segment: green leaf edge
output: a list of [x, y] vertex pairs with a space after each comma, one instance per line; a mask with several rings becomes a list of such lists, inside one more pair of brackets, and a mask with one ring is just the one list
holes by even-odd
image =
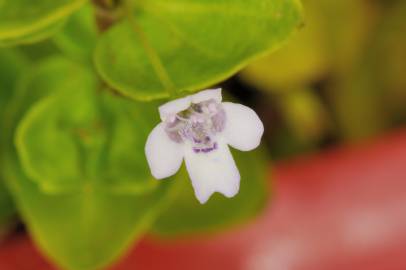
[[[20, 121], [16, 128], [14, 139], [14, 144], [17, 151], [17, 155], [20, 162], [23, 170], [30, 180], [37, 184], [41, 191], [47, 194], [51, 194], [66, 193], [58, 189], [51, 187], [47, 185], [42, 181], [43, 177], [37, 174], [35, 169], [32, 165], [29, 156], [24, 138], [31, 123], [33, 118], [35, 118], [38, 113], [42, 112], [43, 108], [47, 106], [56, 97], [55, 95], [51, 95], [36, 102], [29, 108]], [[69, 190], [72, 191], [81, 191], [79, 190]]]
[[[30, 155], [26, 149], [28, 148], [25, 142], [25, 135], [31, 124], [33, 119], [51, 102], [58, 97], [58, 91], [48, 96], [43, 98], [32, 105], [26, 112], [20, 121], [16, 128], [14, 139], [14, 143], [20, 163], [24, 172], [28, 177], [31, 180], [37, 184], [41, 191], [47, 194], [52, 194], [57, 195], [68, 194], [74, 192], [79, 192], [86, 188], [85, 186], [74, 189], [67, 189], [63, 188], [59, 189], [53, 185], [45, 184], [52, 181], [44, 181], [43, 177], [37, 173], [29, 157]], [[126, 195], [138, 195], [153, 191], [158, 185], [158, 181], [151, 181], [150, 183], [141, 187], [122, 187], [100, 188], [96, 187], [96, 190], [107, 192], [107, 191], [117, 195], [121, 194]]]
[[20, 27], [12, 30], [5, 30], [0, 33], [0, 39], [17, 38], [20, 36], [28, 35], [59, 20], [60, 19], [69, 15], [81, 7], [88, 0], [77, 0], [69, 4], [64, 6], [58, 9], [53, 13], [46, 16], [42, 19], [37, 22], [24, 27]]
[[[114, 253], [104, 259], [104, 261], [100, 261], [98, 265], [95, 265], [91, 268], [84, 268], [80, 270], [96, 269], [105, 269], [107, 265], [111, 265], [113, 263], [119, 258], [129, 251], [133, 244], [143, 236], [153, 224], [155, 220], [170, 201], [175, 198], [178, 184], [174, 183], [166, 183], [168, 190], [160, 201], [153, 206], [148, 213], [144, 216], [142, 221], [135, 226], [131, 234], [129, 234], [127, 240], [123, 242], [123, 245]], [[13, 196], [16, 205], [19, 211], [19, 213], [26, 222], [28, 230], [31, 236], [37, 244], [40, 250], [49, 258], [53, 261], [59, 263], [65, 269], [79, 270], [76, 268], [71, 268], [69, 263], [61, 262], [58, 257], [48, 253], [45, 242], [36, 232], [35, 226], [30, 226], [31, 222], [26, 213], [19, 200], [14, 193], [18, 192], [19, 188], [16, 184], [16, 178], [18, 177], [15, 172], [10, 172], [10, 168], [14, 166], [18, 166], [17, 164], [11, 165], [10, 156], [5, 161], [7, 169], [3, 170], [3, 175], [7, 176], [5, 181]]]
[[30, 45], [44, 40], [52, 36], [61, 30], [62, 30], [66, 23], [66, 19], [64, 17], [62, 20], [56, 21], [53, 24], [46, 26], [50, 28], [47, 28], [41, 29], [36, 32], [29, 33], [27, 36], [21, 36], [17, 38], [4, 39], [0, 39], [0, 48], [7, 47], [11, 47], [19, 45]]
[[[237, 64], [234, 68], [227, 72], [220, 74], [216, 77], [211, 80], [192, 86], [188, 89], [177, 91], [179, 94], [189, 92], [193, 93], [197, 91], [208, 87], [224, 80], [232, 76], [241, 70], [252, 61], [262, 57], [275, 51], [280, 48], [289, 41], [290, 38], [300, 29], [304, 22], [303, 10], [303, 6], [299, 0], [295, 0], [293, 3], [295, 4], [298, 11], [299, 19], [296, 28], [287, 35], [284, 41], [274, 45], [263, 51], [256, 53]], [[134, 93], [131, 89], [124, 86], [119, 83], [114, 82], [103, 70], [100, 63], [97, 59], [101, 57], [98, 57], [100, 49], [100, 41], [98, 41], [93, 55], [93, 60], [97, 72], [106, 83], [125, 96], [129, 98], [133, 99], [137, 101], [153, 101], [153, 100], [169, 98], [170, 97], [169, 93], [161, 94], [148, 95], [138, 94]], [[120, 27], [120, 24], [126, 23], [124, 22], [113, 27]]]

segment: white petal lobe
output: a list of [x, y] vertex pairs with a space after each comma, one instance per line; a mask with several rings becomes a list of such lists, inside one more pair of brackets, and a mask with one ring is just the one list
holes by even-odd
[[219, 103], [222, 101], [222, 97], [221, 88], [217, 88], [219, 89], [211, 89], [205, 90], [191, 96], [192, 103], [198, 103], [209, 100], [213, 99]]
[[155, 127], [150, 134], [147, 140], [145, 148], [146, 157], [151, 170], [152, 175], [157, 179], [165, 178], [171, 176], [176, 173], [179, 169], [182, 163], [183, 157], [183, 144], [177, 143], [171, 140], [166, 133], [164, 129], [164, 125], [165, 124], [161, 123]]
[[218, 141], [218, 148], [208, 153], [196, 153], [189, 147], [185, 148], [185, 159], [186, 167], [190, 176], [195, 192], [195, 194], [200, 203], [204, 204], [214, 192], [219, 192], [228, 197], [233, 197], [239, 192], [240, 175], [233, 158], [227, 145], [222, 141]]
[[185, 97], [170, 101], [160, 106], [159, 109], [160, 117], [163, 122], [166, 118], [171, 116], [177, 114], [177, 113], [187, 109], [191, 104], [191, 96], [187, 96]]
[[223, 102], [223, 106], [226, 113], [226, 121], [225, 128], [222, 134], [225, 138], [227, 143], [233, 147], [242, 151], [248, 151], [254, 149], [259, 146], [264, 131], [264, 127], [262, 122], [256, 113], [250, 108], [246, 106], [239, 104], [228, 102]]

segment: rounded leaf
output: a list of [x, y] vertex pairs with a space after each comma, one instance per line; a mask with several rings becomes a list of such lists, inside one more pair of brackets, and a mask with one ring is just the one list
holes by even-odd
[[157, 104], [147, 104], [135, 103], [100, 88], [92, 74], [89, 70], [65, 60], [67, 66], [62, 77], [59, 73], [64, 69], [51, 69], [55, 62], [45, 62], [46, 67], [39, 68], [44, 73], [38, 73], [26, 80], [23, 92], [27, 94], [40, 92], [40, 90], [49, 93], [30, 105], [29, 110], [23, 116], [17, 128], [16, 143], [20, 159], [24, 169], [30, 179], [34, 180], [44, 192], [53, 193], [68, 193], [82, 191], [90, 187], [102, 191], [120, 193], [141, 193], [154, 189], [158, 184], [150, 174], [144, 154], [144, 147], [148, 134], [158, 121]]
[[279, 47], [291, 34], [301, 21], [301, 8], [298, 0], [222, 0], [218, 1], [196, 0], [151, 0], [147, 1], [137, 1], [133, 8], [129, 6], [130, 11], [127, 17], [106, 32], [99, 41], [95, 53], [95, 61], [97, 69], [105, 81], [126, 96], [141, 100], [150, 100], [169, 96], [168, 92], [195, 91], [216, 83], [235, 73], [251, 60], [256, 57]]
[[22, 42], [27, 42], [27, 39], [33, 41], [41, 37], [47, 36], [61, 20], [65, 18], [81, 6], [86, 0], [38, 0], [34, 2], [27, 0], [15, 0], [11, 1], [0, 1], [0, 43], [3, 41], [12, 41], [17, 44], [20, 38]]

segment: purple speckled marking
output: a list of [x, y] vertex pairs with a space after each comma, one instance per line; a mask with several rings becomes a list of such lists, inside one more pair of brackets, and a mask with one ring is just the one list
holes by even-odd
[[208, 153], [214, 150], [218, 149], [218, 146], [216, 142], [215, 144], [214, 142], [213, 147], [209, 148], [201, 148], [203, 149], [193, 148], [193, 149], [195, 153], [200, 153], [200, 152], [204, 153]]

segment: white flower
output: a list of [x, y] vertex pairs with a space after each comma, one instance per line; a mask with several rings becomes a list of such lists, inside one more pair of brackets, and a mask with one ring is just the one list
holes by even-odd
[[162, 122], [153, 129], [147, 140], [145, 150], [147, 159], [153, 176], [158, 179], [169, 177], [178, 171], [184, 159], [197, 198], [203, 205], [214, 192], [219, 192], [228, 197], [232, 197], [236, 195], [239, 189], [240, 175], [229, 149], [228, 145], [243, 151], [249, 151], [259, 146], [264, 129], [262, 122], [253, 110], [243, 105], [229, 102], [222, 102], [221, 89], [202, 91], [196, 94], [168, 102], [159, 108], [160, 115]]

